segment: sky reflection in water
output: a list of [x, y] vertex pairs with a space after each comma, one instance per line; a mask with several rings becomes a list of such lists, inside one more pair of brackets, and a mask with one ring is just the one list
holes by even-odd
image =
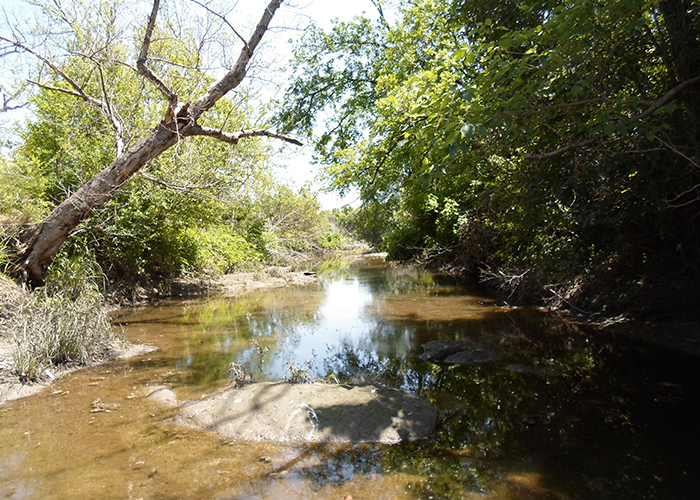
[[[219, 299], [188, 305], [182, 313], [164, 308], [160, 320], [172, 323], [182, 344], [169, 348], [166, 362], [181, 370], [169, 380], [176, 385], [197, 386], [225, 378], [230, 361], [249, 365], [256, 380], [277, 380], [289, 375], [288, 362], [300, 367], [308, 360], [313, 360], [312, 375], [334, 381], [384, 384], [421, 394], [441, 410], [441, 429], [430, 442], [386, 448], [359, 447], [344, 451], [317, 449], [310, 455], [322, 461], [287, 476], [296, 486], [324, 488], [338, 470], [358, 475], [363, 463], [371, 463], [371, 474], [397, 481], [397, 474], [409, 474], [413, 498], [470, 498], [469, 494], [488, 498], [585, 499], [691, 498], [698, 486], [700, 432], [694, 422], [698, 421], [697, 363], [690, 358], [620, 340], [602, 339], [563, 322], [558, 317], [531, 310], [508, 308], [480, 293], [457, 287], [448, 280], [422, 271], [398, 268], [383, 270], [370, 266], [322, 279], [318, 285], [295, 289], [275, 290], [234, 299]], [[466, 341], [494, 354], [492, 362], [461, 366], [438, 366], [419, 360], [425, 343], [437, 339]], [[386, 481], [373, 495], [388, 493]]]

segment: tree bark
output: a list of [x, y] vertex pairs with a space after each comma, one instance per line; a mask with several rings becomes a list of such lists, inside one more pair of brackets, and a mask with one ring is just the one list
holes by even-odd
[[159, 125], [127, 152], [115, 160], [112, 164], [86, 183], [77, 191], [56, 207], [43, 221], [33, 228], [19, 268], [31, 284], [39, 284], [43, 282], [44, 273], [53, 260], [56, 253], [72, 232], [94, 209], [106, 203], [123, 184], [142, 167], [175, 144], [179, 138], [174, 130], [172, 124]]
[[[700, 76], [700, 42], [694, 26], [694, 20], [686, 0], [664, 0], [659, 3], [659, 9], [663, 15], [666, 29], [668, 34], [674, 67], [669, 69], [676, 77], [681, 82]], [[692, 122], [692, 126], [695, 139], [700, 140], [700, 89], [689, 89], [683, 96], [682, 100], [688, 111]]]
[[[185, 137], [196, 135], [205, 135], [195, 121], [228, 92], [239, 85], [245, 76], [248, 63], [268, 27], [273, 15], [284, 0], [271, 0], [250, 39], [246, 42], [234, 67], [200, 98], [182, 107], [154, 128], [132, 148], [117, 157], [115, 161], [54, 209], [45, 219], [30, 230], [25, 236], [26, 245], [15, 271], [31, 284], [37, 285], [43, 283], [44, 274], [51, 263], [56, 253], [72, 232], [94, 209], [103, 205], [141, 168]], [[256, 133], [250, 135], [266, 135], [293, 141], [273, 133], [267, 134]], [[146, 58], [142, 52], [141, 59]], [[157, 11], [157, 0], [154, 4]]]

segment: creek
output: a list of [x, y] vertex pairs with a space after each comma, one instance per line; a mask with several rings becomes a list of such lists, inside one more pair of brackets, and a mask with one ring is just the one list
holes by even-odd
[[[386, 266], [381, 260], [367, 259], [340, 271], [321, 274], [317, 284], [255, 292], [234, 298], [215, 296], [193, 300], [173, 301], [122, 311], [114, 322], [131, 342], [155, 345], [158, 350], [140, 357], [114, 361], [65, 376], [37, 395], [0, 407], [0, 497], [18, 499], [182, 499], [289, 499], [293, 498], [360, 499], [692, 499], [700, 489], [700, 369], [696, 358], [624, 339], [605, 338], [540, 310], [509, 307], [479, 290], [456, 286], [449, 278], [416, 269]], [[384, 385], [423, 396], [440, 410], [440, 426], [435, 436], [422, 442], [396, 444], [302, 444], [229, 441], [211, 433], [176, 427], [171, 421], [177, 410], [145, 396], [156, 386], [172, 388], [179, 401], [201, 399], [229, 385], [228, 366], [233, 361], [248, 368], [256, 381], [275, 381], [291, 375], [324, 379], [328, 382]], [[435, 340], [468, 342], [491, 354], [473, 364], [437, 365], [419, 359], [425, 344]]]

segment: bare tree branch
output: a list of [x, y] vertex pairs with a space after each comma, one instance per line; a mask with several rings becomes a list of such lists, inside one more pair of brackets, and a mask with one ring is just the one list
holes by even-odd
[[116, 157], [121, 156], [124, 150], [123, 128], [121, 122], [117, 119], [116, 112], [113, 107], [106, 87], [102, 65], [94, 61], [97, 65], [103, 97], [102, 107], [104, 112], [111, 124], [115, 132], [115, 141]]
[[251, 137], [258, 137], [262, 136], [272, 138], [279, 139], [298, 146], [303, 146], [303, 143], [291, 137], [276, 133], [267, 129], [261, 129], [243, 130], [231, 133], [224, 132], [218, 129], [196, 125], [186, 133], [189, 136], [205, 136], [213, 138], [232, 144], [237, 144], [240, 139]]
[[[115, 135], [115, 142], [116, 156], [119, 157], [124, 151], [123, 127], [112, 107], [105, 89], [103, 80], [102, 85], [104, 100], [98, 99], [88, 94], [77, 82], [50, 60], [29, 47], [17, 41], [0, 36], [0, 40], [13, 45], [19, 49], [31, 54], [49, 67], [55, 73], [69, 85], [74, 90], [43, 84], [31, 80], [27, 80], [31, 83], [47, 90], [55, 91], [65, 93], [81, 99], [102, 110], [105, 116], [113, 127]], [[91, 59], [98, 67], [101, 75], [103, 69], [92, 57]]]
[[[31, 84], [46, 90], [63, 93], [82, 99], [84, 99], [84, 96], [77, 92], [73, 90], [40, 83], [33, 80], [27, 80], [27, 82]], [[99, 101], [95, 100], [97, 102], [89, 101], [93, 104], [99, 105]]]
[[5, 93], [0, 90], [0, 94], [2, 95], [2, 106], [0, 109], [0, 113], [2, 113], [22, 108], [26, 106], [26, 104], [13, 105], [9, 104], [16, 98], [12, 96], [9, 96]]
[[219, 13], [212, 10], [205, 4], [196, 0], [189, 0], [203, 8], [208, 12], [213, 15], [220, 18], [233, 32], [246, 46], [247, 42], [230, 23], [225, 16]]
[[137, 69], [139, 73], [153, 83], [156, 88], [168, 99], [171, 109], [176, 108], [178, 101], [178, 95], [172, 90], [148, 68], [146, 64], [148, 57], [148, 53], [150, 49], [151, 40], [159, 8], [160, 0], [154, 0], [152, 11], [150, 15], [139, 57], [137, 61]]
[[[659, 109], [671, 101], [679, 94], [687, 89], [687, 88], [700, 83], [700, 76], [685, 81], [674, 87], [661, 97], [653, 102], [645, 111], [631, 118], [631, 120], [642, 121], [650, 116]], [[590, 145], [606, 137], [607, 133], [600, 133], [592, 137], [543, 154], [536, 154], [525, 156], [527, 160], [541, 161], [560, 156], [566, 152]]]
[[170, 183], [164, 180], [150, 175], [143, 172], [139, 172], [135, 175], [144, 179], [172, 190], [183, 192], [187, 192], [211, 189], [216, 186], [212, 185], [183, 185]]
[[99, 107], [103, 106], [101, 101], [87, 94], [81, 86], [72, 78], [57, 66], [50, 60], [29, 47], [17, 41], [0, 36], [0, 40], [13, 45], [21, 50], [31, 54], [45, 64], [74, 89], [75, 95], [88, 102]]
[[282, 0], [271, 0], [266, 8], [262, 17], [250, 38], [241, 51], [239, 57], [234, 66], [222, 79], [209, 89], [205, 95], [193, 102], [189, 109], [190, 116], [195, 121], [205, 112], [211, 108], [222, 97], [229, 91], [239, 85], [245, 76], [248, 63], [268, 27], [273, 15], [282, 3]]

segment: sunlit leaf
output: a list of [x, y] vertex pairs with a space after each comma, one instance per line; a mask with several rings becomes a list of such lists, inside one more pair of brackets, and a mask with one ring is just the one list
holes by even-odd
[[470, 141], [472, 138], [475, 132], [475, 126], [472, 124], [466, 124], [461, 127], [461, 132], [462, 136], [465, 140]]

